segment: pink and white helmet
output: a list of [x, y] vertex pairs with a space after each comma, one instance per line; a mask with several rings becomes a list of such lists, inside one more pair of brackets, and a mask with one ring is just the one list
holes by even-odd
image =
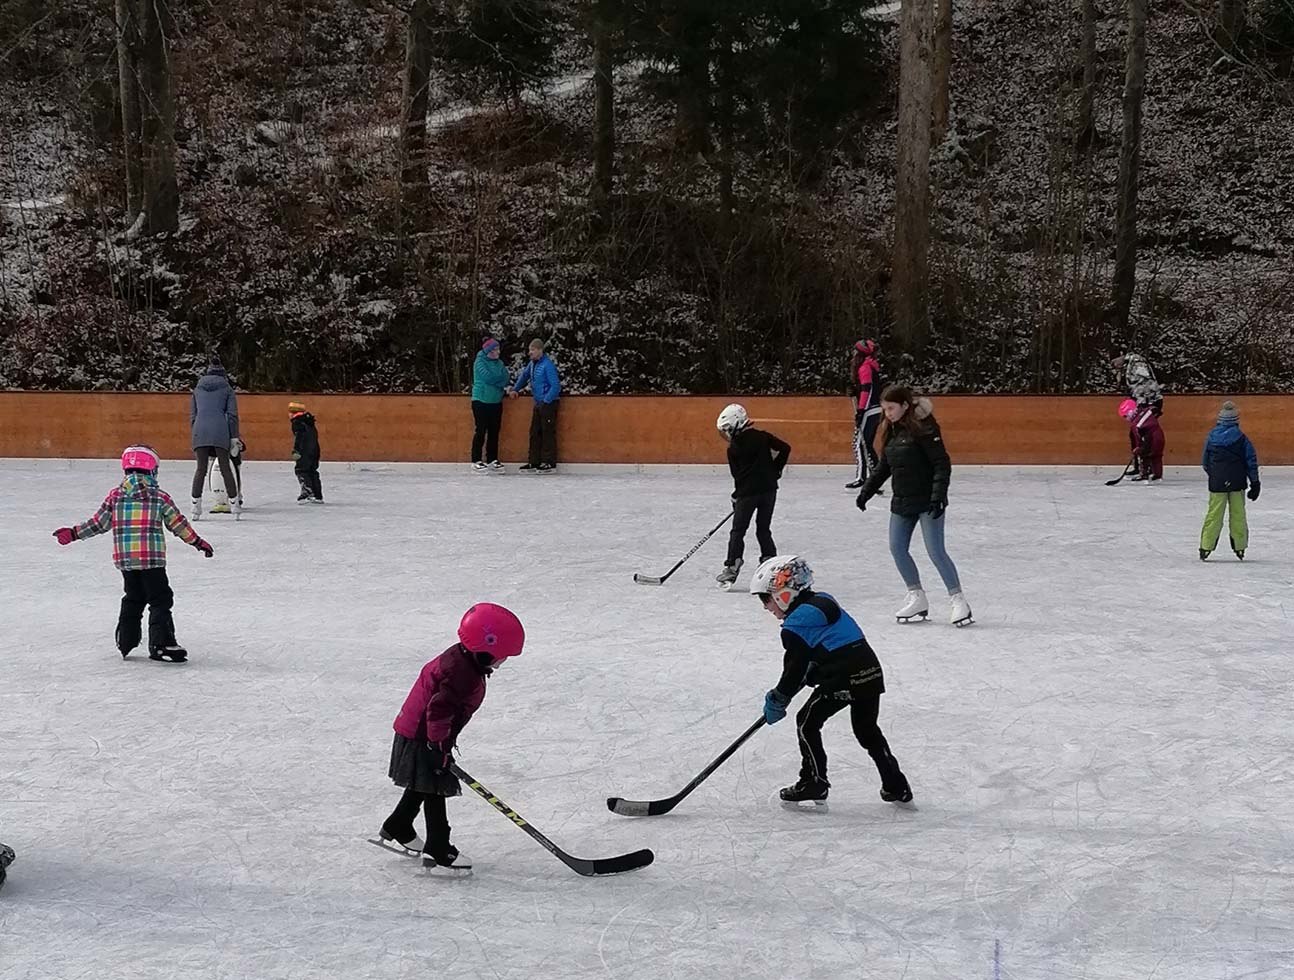
[[1131, 418], [1137, 409], [1137, 404], [1132, 398], [1125, 398], [1121, 403], [1118, 410], [1121, 417], [1126, 420]]
[[124, 471], [141, 470], [152, 473], [156, 473], [160, 465], [159, 457], [152, 448], [144, 445], [131, 445], [124, 450], [121, 457], [121, 464]]
[[525, 638], [524, 629], [518, 617], [508, 609], [495, 603], [483, 602], [474, 605], [463, 615], [458, 630], [458, 636], [461, 643], [469, 652], [490, 654], [496, 662], [522, 654]]

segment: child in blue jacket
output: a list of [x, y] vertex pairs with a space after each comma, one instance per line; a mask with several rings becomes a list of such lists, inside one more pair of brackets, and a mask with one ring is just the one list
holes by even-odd
[[1260, 493], [1259, 469], [1255, 448], [1239, 427], [1239, 412], [1234, 403], [1229, 400], [1224, 402], [1217, 417], [1217, 423], [1207, 436], [1201, 464], [1208, 475], [1209, 501], [1199, 543], [1200, 561], [1206, 560], [1215, 548], [1221, 533], [1224, 514], [1229, 513], [1230, 545], [1240, 561], [1244, 559], [1248, 543], [1245, 491], [1248, 485], [1248, 499], [1256, 502]]

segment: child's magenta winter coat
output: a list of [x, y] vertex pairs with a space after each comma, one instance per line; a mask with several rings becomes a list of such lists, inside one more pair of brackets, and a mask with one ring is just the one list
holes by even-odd
[[472, 655], [456, 644], [425, 665], [409, 693], [393, 725], [395, 732], [406, 738], [451, 745], [482, 703], [486, 689], [485, 674]]

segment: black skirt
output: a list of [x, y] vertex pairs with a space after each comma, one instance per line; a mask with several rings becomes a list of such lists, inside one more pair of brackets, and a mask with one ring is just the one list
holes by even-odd
[[389, 769], [389, 776], [397, 786], [428, 795], [447, 797], [462, 795], [460, 781], [449, 771], [436, 771], [436, 763], [424, 740], [407, 738], [396, 733], [393, 740]]

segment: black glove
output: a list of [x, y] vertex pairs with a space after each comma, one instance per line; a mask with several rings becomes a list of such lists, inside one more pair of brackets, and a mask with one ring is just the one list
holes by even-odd
[[427, 748], [431, 756], [434, 773], [441, 773], [447, 771], [454, 762], [452, 754], [452, 747], [432, 741], [427, 741]]
[[1260, 494], [1260, 482], [1256, 481], [1253, 481], [1248, 491], [1247, 496], [1250, 501], [1256, 501]]
[[943, 515], [947, 506], [947, 499], [936, 499], [931, 501], [929, 512], [933, 520], [939, 520]]
[[865, 511], [867, 500], [870, 498], [861, 491], [856, 498], [856, 505], [860, 511]]

